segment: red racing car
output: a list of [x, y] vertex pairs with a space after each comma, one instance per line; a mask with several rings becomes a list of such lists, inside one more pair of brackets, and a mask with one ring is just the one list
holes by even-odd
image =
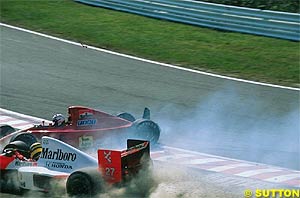
[[153, 144], [157, 143], [160, 135], [160, 127], [154, 121], [150, 120], [150, 110], [146, 107], [142, 118], [137, 120], [130, 114], [125, 112], [117, 115], [117, 116], [112, 115], [99, 110], [81, 106], [72, 106], [68, 108], [68, 120], [61, 126], [57, 126], [53, 124], [47, 124], [43, 123], [23, 130], [15, 131], [12, 127], [5, 125], [0, 127], [0, 143], [1, 147], [9, 143], [18, 140], [25, 141], [27, 140], [22, 140], [22, 133], [29, 132], [35, 136], [39, 140], [44, 136], [49, 136], [63, 141], [77, 148], [82, 149], [93, 147], [99, 143], [114, 141], [122, 141], [129, 138], [141, 139], [149, 141]]

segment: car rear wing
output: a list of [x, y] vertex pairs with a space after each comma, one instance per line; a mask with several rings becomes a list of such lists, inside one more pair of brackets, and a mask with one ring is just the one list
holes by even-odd
[[149, 163], [150, 159], [150, 141], [133, 140], [129, 139], [127, 141], [127, 149], [122, 151], [109, 150], [103, 149], [98, 149], [98, 163], [99, 167], [104, 179], [109, 183], [116, 183], [128, 178], [129, 177], [138, 173], [139, 170]]

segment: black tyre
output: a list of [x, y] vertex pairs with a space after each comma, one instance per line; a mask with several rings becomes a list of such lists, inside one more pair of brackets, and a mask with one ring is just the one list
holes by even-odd
[[22, 141], [24, 142], [30, 147], [32, 144], [37, 142], [37, 140], [31, 133], [25, 132], [20, 132], [22, 133], [18, 133], [14, 135], [13, 136], [10, 140], [10, 142], [18, 141]]
[[[18, 175], [17, 171], [2, 171], [0, 177], [0, 192], [2, 193], [6, 193], [18, 195], [22, 195], [24, 192], [24, 190], [23, 189], [19, 187], [19, 182]], [[10, 197], [14, 197], [16, 196], [12, 196]]]
[[79, 197], [91, 197], [96, 195], [96, 194], [101, 192], [103, 188], [102, 189], [103, 180], [102, 180], [100, 172], [95, 168], [85, 168], [74, 172], [69, 176], [66, 185], [66, 189], [69, 196], [74, 197], [72, 196]]
[[149, 141], [153, 144], [155, 144], [158, 142], [160, 135], [160, 127], [154, 122], [150, 120], [144, 119], [139, 119], [141, 120], [136, 120], [133, 125], [136, 137]]
[[16, 131], [14, 128], [9, 125], [1, 125], [0, 128], [0, 138], [1, 138], [7, 135]]
[[128, 121], [133, 122], [136, 120], [134, 116], [132, 114], [125, 112], [121, 112], [123, 113], [120, 113], [116, 116], [123, 119], [124, 119]]

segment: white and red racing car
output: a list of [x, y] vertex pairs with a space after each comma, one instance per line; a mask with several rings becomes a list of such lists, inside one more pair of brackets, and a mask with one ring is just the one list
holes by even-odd
[[127, 140], [127, 149], [122, 151], [101, 149], [97, 149], [97, 157], [95, 158], [88, 154], [55, 138], [44, 136], [41, 143], [38, 143], [33, 135], [25, 132], [22, 139], [29, 140], [25, 142], [17, 140], [6, 145], [0, 157], [1, 179], [1, 192], [7, 192], [29, 190], [34, 190], [48, 192], [58, 184], [64, 184], [66, 192], [71, 196], [78, 195], [91, 196], [104, 190], [105, 185], [118, 185], [134, 177], [142, 168], [147, 166], [151, 162], [150, 155], [150, 144], [148, 141], [134, 140]]

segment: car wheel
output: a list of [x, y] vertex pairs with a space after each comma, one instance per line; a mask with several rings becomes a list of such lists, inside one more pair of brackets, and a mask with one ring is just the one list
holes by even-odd
[[137, 137], [151, 142], [152, 144], [156, 144], [158, 141], [160, 134], [160, 127], [154, 122], [150, 120], [142, 119], [138, 120], [136, 120], [133, 124], [135, 135], [137, 135]]
[[[19, 187], [19, 183], [18, 176], [16, 171], [9, 171], [11, 172], [7, 172], [1, 173], [0, 182], [0, 193], [12, 193], [16, 195], [21, 195], [25, 192], [24, 191], [23, 189]], [[13, 195], [12, 197], [14, 197]]]
[[18, 133], [12, 136], [12, 139], [11, 137], [10, 142], [18, 141], [22, 141], [26, 143], [28, 146], [29, 144], [29, 147], [34, 143], [38, 142], [37, 141], [36, 137], [34, 137], [31, 133], [25, 132], [20, 132], [22, 133]]
[[123, 119], [124, 119], [128, 121], [133, 122], [136, 120], [134, 116], [132, 114], [125, 112], [121, 112], [123, 113], [120, 113], [116, 116]]
[[9, 125], [1, 125], [0, 128], [0, 138], [1, 138], [7, 135], [16, 131], [14, 128]]
[[68, 195], [72, 197], [72, 196], [81, 197], [81, 196], [86, 197], [91, 197], [95, 195], [100, 192], [102, 188], [101, 185], [103, 181], [102, 180], [100, 172], [96, 169], [86, 168], [74, 172], [69, 176], [66, 184], [66, 188]]

